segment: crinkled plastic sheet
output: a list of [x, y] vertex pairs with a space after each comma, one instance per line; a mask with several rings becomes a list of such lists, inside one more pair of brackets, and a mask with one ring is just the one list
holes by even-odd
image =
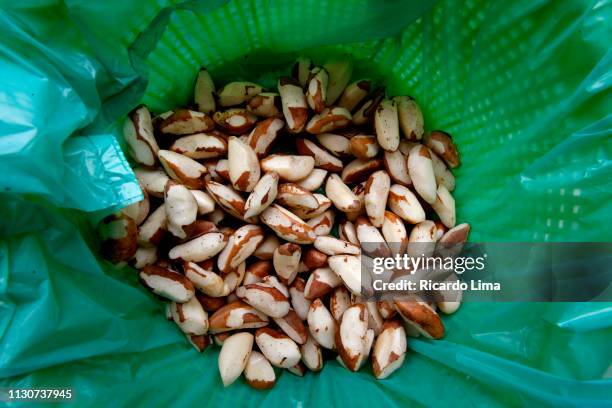
[[163, 316], [162, 305], [137, 285], [134, 270], [113, 268], [97, 256], [94, 226], [102, 214], [140, 199], [140, 192], [117, 140], [117, 124], [131, 107], [142, 101], [158, 112], [188, 101], [197, 67], [205, 64], [219, 82], [240, 77], [270, 85], [275, 75], [286, 70], [297, 55], [311, 55], [316, 61], [349, 55], [355, 62], [355, 74], [387, 83], [391, 94], [410, 93], [422, 104], [428, 128], [445, 128], [457, 139], [465, 164], [459, 169], [456, 196], [459, 219], [473, 224], [473, 241], [609, 241], [612, 209], [612, 148], [610, 19], [612, 12], [610, 1], [367, 1], [281, 1], [207, 2], [32, 0], [5, 5], [0, 14], [3, 40], [0, 44], [0, 185], [0, 235], [0, 386], [10, 387], [72, 387], [78, 406], [187, 405], [311, 406], [430, 405], [454, 406], [491, 405], [603, 406], [612, 404], [612, 306], [606, 303], [530, 304], [464, 304], [458, 313], [445, 319], [448, 335], [441, 341], [411, 340], [405, 366], [386, 381], [374, 381], [369, 368], [352, 375], [331, 360], [321, 373], [299, 378], [284, 372], [273, 391], [255, 392], [241, 381], [224, 391], [216, 369], [217, 352], [213, 346], [200, 356]]

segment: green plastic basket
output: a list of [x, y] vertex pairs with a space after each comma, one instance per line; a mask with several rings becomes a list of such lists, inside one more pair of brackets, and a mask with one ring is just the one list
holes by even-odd
[[5, 5], [0, 14], [3, 39], [0, 45], [0, 164], [2, 175], [0, 271], [0, 387], [72, 387], [76, 406], [163, 406], [172, 405], [307, 406], [506, 405], [603, 406], [612, 404], [612, 306], [608, 303], [465, 303], [457, 314], [446, 318], [447, 336], [442, 341], [410, 340], [406, 364], [386, 381], [375, 381], [368, 367], [353, 375], [331, 360], [321, 373], [298, 378], [285, 371], [272, 391], [254, 391], [241, 381], [224, 390], [216, 369], [218, 349], [211, 347], [201, 356], [163, 316], [162, 305], [139, 287], [134, 271], [116, 269], [98, 257], [94, 226], [102, 214], [140, 199], [136, 182], [115, 137], [126, 112], [142, 101], [157, 113], [191, 101], [193, 82], [199, 66], [206, 65], [217, 83], [244, 78], [273, 88], [274, 78], [287, 71], [296, 56], [309, 56], [320, 64], [331, 58], [350, 58], [355, 64], [355, 77], [367, 77], [387, 86], [390, 94], [412, 94], [424, 111], [426, 128], [450, 131], [459, 146], [463, 164], [457, 171], [457, 220], [472, 223], [471, 241], [609, 241], [612, 215], [612, 54], [611, 1], [387, 1], [263, 0], [211, 2], [32, 0]]

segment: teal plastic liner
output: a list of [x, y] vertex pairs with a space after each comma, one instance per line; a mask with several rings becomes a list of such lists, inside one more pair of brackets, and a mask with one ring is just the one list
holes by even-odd
[[459, 220], [473, 224], [472, 241], [609, 241], [612, 224], [612, 50], [611, 1], [386, 1], [264, 0], [195, 2], [143, 1], [27, 0], [3, 3], [0, 12], [0, 195], [0, 387], [72, 387], [76, 406], [305, 406], [550, 406], [611, 406], [612, 398], [612, 305], [608, 303], [530, 303], [464, 304], [458, 313], [445, 319], [448, 335], [441, 341], [411, 340], [405, 365], [386, 381], [375, 381], [368, 368], [353, 375], [331, 360], [321, 373], [298, 378], [285, 371], [272, 391], [256, 392], [240, 381], [224, 390], [216, 369], [217, 348], [198, 354], [174, 325], [163, 318], [162, 304], [139, 287], [134, 270], [115, 268], [97, 255], [96, 223], [102, 215], [141, 199], [138, 186], [120, 147], [119, 123], [134, 105], [143, 102], [158, 112], [190, 101], [194, 77], [201, 64], [207, 66], [217, 83], [241, 78], [271, 86], [276, 75], [287, 71], [295, 56], [306, 55], [321, 63], [328, 58], [351, 58], [356, 75], [387, 84], [390, 94], [413, 94], [424, 110], [426, 129], [443, 128], [456, 138], [464, 163], [457, 173], [456, 201]]

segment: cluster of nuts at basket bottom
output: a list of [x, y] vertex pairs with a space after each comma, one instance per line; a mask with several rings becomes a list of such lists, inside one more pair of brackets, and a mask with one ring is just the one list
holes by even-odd
[[[309, 59], [299, 59], [293, 68], [292, 75], [278, 79], [277, 89], [267, 90], [251, 82], [231, 82], [217, 90], [208, 72], [202, 68], [195, 83], [195, 105], [152, 116], [146, 106], [135, 107], [125, 122], [124, 133], [132, 158], [139, 164], [135, 171], [145, 198], [102, 221], [102, 254], [113, 262], [127, 261], [138, 269], [143, 286], [167, 301], [167, 318], [174, 321], [199, 352], [213, 342], [221, 346], [218, 363], [223, 384], [229, 385], [244, 373], [247, 383], [256, 388], [269, 388], [276, 382], [275, 366], [298, 375], [323, 369], [325, 357], [332, 352], [347, 369], [357, 371], [370, 357], [375, 377], [384, 379], [403, 364], [407, 347], [406, 335], [441, 338], [445, 330], [437, 311], [453, 313], [460, 302], [391, 301], [367, 302], [360, 298], [360, 257], [363, 243], [376, 243], [377, 256], [406, 251], [409, 242], [466, 242], [469, 224], [456, 225], [453, 175], [449, 169], [460, 165], [458, 152], [449, 134], [439, 131], [424, 132], [423, 116], [416, 102], [409, 96], [387, 97], [385, 88], [371, 89], [371, 80], [350, 81], [352, 69], [350, 62], [336, 61], [315, 67]], [[294, 146], [297, 153], [269, 154], [279, 140]], [[333, 226], [338, 225], [339, 238], [330, 235]]]

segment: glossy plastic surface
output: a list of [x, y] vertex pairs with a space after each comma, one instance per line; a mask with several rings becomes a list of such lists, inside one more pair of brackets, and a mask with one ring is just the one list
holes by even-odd
[[472, 241], [610, 241], [612, 205], [611, 26], [611, 1], [415, 1], [283, 1], [202, 2], [131, 1], [32, 0], [6, 4], [1, 12], [0, 75], [0, 235], [0, 387], [73, 387], [78, 406], [179, 406], [236, 404], [252, 406], [373, 406], [440, 405], [444, 406], [503, 405], [600, 406], [612, 404], [612, 306], [608, 304], [465, 304], [457, 314], [445, 319], [448, 334], [443, 341], [412, 340], [404, 367], [385, 381], [375, 381], [368, 368], [352, 375], [331, 360], [322, 372], [299, 378], [283, 372], [273, 391], [256, 392], [241, 381], [224, 390], [216, 369], [217, 348], [198, 354], [174, 325], [164, 320], [162, 304], [139, 287], [133, 269], [116, 269], [98, 257], [94, 226], [102, 213], [140, 199], [135, 181], [113, 135], [127, 111], [142, 101], [158, 112], [189, 101], [197, 67], [206, 64], [218, 84], [231, 79], [251, 80], [267, 86], [301, 54], [318, 61], [349, 56], [355, 64], [355, 75], [386, 83], [391, 94], [412, 94], [423, 108], [427, 128], [448, 130], [458, 143], [464, 164], [456, 173], [459, 185], [455, 195], [459, 220], [473, 223]]

